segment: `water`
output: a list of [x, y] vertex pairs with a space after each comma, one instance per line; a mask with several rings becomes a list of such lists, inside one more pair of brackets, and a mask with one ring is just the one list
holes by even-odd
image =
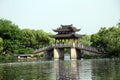
[[118, 59], [93, 59], [75, 60], [71, 60], [65, 59], [67, 60], [60, 60], [42, 61], [32, 61], [20, 62], [4, 63], [0, 63], [0, 80], [120, 80], [120, 60]]

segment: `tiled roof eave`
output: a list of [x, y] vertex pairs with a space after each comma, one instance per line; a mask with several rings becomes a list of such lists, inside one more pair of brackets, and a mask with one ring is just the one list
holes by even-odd
[[85, 35], [73, 34], [75, 35], [71, 34], [60, 34], [62, 35], [56, 34], [58, 35], [52, 35], [49, 37], [56, 38], [71, 38], [72, 37], [79, 38]]

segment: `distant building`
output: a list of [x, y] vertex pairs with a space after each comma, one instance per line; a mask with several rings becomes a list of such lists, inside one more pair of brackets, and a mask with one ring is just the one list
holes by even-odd
[[21, 60], [28, 59], [35, 59], [33, 54], [18, 54], [17, 57], [17, 59]]

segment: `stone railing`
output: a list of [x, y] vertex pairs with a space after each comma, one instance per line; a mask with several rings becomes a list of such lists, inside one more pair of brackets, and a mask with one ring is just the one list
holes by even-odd
[[40, 48], [42, 49], [38, 49], [34, 52], [39, 52], [52, 49], [53, 48], [69, 48], [73, 47], [84, 50], [94, 52], [99, 52], [96, 48], [88, 46], [81, 44], [53, 44], [51, 45], [46, 47]]

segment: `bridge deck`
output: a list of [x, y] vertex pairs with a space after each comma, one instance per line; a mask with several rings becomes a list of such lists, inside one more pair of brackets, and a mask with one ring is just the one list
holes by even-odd
[[84, 50], [92, 52], [101, 53], [101, 52], [96, 49], [96, 48], [88, 46], [81, 44], [52, 44], [52, 45], [45, 47], [42, 48], [35, 51], [35, 53], [44, 52], [42, 51], [50, 50], [54, 48], [70, 48], [74, 47], [78, 49]]

